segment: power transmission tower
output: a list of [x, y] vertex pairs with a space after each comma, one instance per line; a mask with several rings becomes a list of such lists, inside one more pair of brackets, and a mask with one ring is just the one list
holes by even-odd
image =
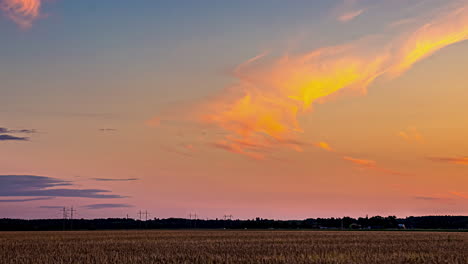
[[227, 227], [227, 223], [226, 223], [228, 219], [229, 221], [229, 225], [231, 225], [232, 218], [233, 218], [232, 214], [228, 215], [224, 215], [225, 224], [225, 228]]
[[138, 212], [139, 222], [139, 227], [141, 230], [141, 224], [143, 213], [141, 210]]
[[[190, 221], [190, 227], [192, 223], [192, 222], [194, 223], [194, 228], [196, 228], [196, 223], [198, 219], [198, 216], [195, 212], [194, 214], [190, 213], [189, 215]], [[192, 221], [192, 216], [193, 218], [194, 221], [193, 221]]]
[[64, 207], [60, 210], [62, 211], [63, 221], [63, 231], [65, 231], [66, 223], [66, 221], [68, 217], [68, 211], [66, 207]]
[[142, 218], [143, 212], [140, 210], [138, 213], [139, 220], [142, 221]]
[[149, 214], [147, 210], [146, 209], [144, 214], [145, 216], [145, 228], [148, 228], [148, 222], [147, 224], [148, 219], [148, 215], [150, 215], [150, 212]]
[[231, 215], [224, 215], [224, 220], [228, 220], [228, 219], [232, 221], [233, 216]]
[[73, 230], [73, 225], [74, 213], [77, 211], [72, 207], [71, 207], [70, 212], [70, 229]]

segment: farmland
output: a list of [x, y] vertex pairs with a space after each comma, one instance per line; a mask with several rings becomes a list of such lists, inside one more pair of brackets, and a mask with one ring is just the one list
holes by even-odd
[[468, 233], [422, 232], [366, 232], [314, 231], [244, 231], [221, 230], [217, 231], [104, 231], [60, 232], [0, 232], [0, 263], [173, 263], [468, 263]]

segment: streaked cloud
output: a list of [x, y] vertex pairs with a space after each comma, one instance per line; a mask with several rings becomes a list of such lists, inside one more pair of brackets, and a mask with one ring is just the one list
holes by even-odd
[[456, 164], [463, 165], [468, 165], [468, 157], [429, 157], [428, 159], [435, 162], [440, 162]]
[[334, 152], [334, 149], [326, 142], [317, 142], [319, 143], [314, 144], [318, 147], [322, 149], [330, 152]]
[[445, 194], [435, 194], [433, 195], [426, 195], [414, 196], [413, 199], [416, 200], [422, 201], [428, 203], [432, 203], [445, 204], [453, 204], [455, 200], [451, 197]]
[[[117, 198], [125, 198], [123, 196], [111, 194], [111, 191], [99, 189], [78, 189], [73, 187], [73, 182], [50, 177], [30, 175], [0, 175], [0, 196], [7, 197], [68, 197], [91, 198], [101, 199], [106, 198], [110, 199]], [[68, 188], [57, 188], [65, 186]]]
[[2, 127], [0, 127], [0, 134], [13, 133], [32, 134], [37, 133], [37, 130], [33, 129], [10, 129]]
[[131, 178], [121, 179], [105, 178], [92, 178], [92, 180], [98, 181], [102, 181], [107, 182], [105, 181], [112, 182], [132, 181], [136, 181], [140, 180], [137, 178]]
[[467, 199], [468, 199], [468, 193], [464, 192], [460, 192], [454, 191], [449, 193], [451, 193], [451, 194], [460, 198]]
[[376, 168], [377, 164], [376, 161], [363, 159], [358, 159], [346, 156], [342, 158], [347, 161], [348, 161], [357, 165], [369, 168]]
[[129, 208], [134, 207], [133, 205], [125, 204], [92, 204], [84, 206], [84, 208], [92, 210], [108, 209], [121, 208]]
[[39, 206], [39, 208], [44, 209], [55, 209], [55, 210], [59, 209], [63, 209], [65, 207], [63, 206]]
[[116, 132], [117, 130], [118, 129], [110, 128], [103, 128], [99, 129], [99, 131], [104, 132]]
[[354, 19], [358, 17], [366, 10], [362, 9], [359, 9], [361, 10], [353, 10], [345, 13], [341, 15], [337, 18], [338, 20], [345, 23], [345, 22], [349, 22]]
[[0, 200], [0, 203], [20, 203], [33, 201], [48, 200], [53, 199], [53, 197], [39, 197], [41, 198], [37, 198], [21, 199], [14, 199]]
[[183, 145], [178, 147], [176, 146], [168, 146], [164, 145], [159, 147], [161, 148], [161, 149], [169, 153], [173, 153], [187, 157], [193, 157], [193, 149], [189, 149], [184, 146]]
[[390, 175], [401, 176], [408, 176], [408, 174], [390, 169], [384, 167], [379, 165], [376, 161], [372, 160], [364, 159], [360, 159], [347, 156], [346, 155], [343, 159], [356, 165], [361, 169], [370, 170], [381, 173]]
[[265, 159], [265, 155], [261, 153], [257, 153], [251, 150], [247, 151], [246, 151], [237, 143], [232, 143], [228, 141], [224, 140], [220, 140], [220, 141], [213, 143], [212, 146], [219, 149], [225, 150], [232, 153], [241, 154], [249, 157], [256, 160], [263, 160]]
[[30, 139], [27, 137], [19, 137], [6, 134], [2, 135], [0, 135], [0, 141], [27, 141]]
[[40, 16], [41, 0], [0, 0], [0, 10], [2, 10], [5, 16], [14, 22], [23, 29], [27, 29], [31, 27], [34, 21], [38, 19]]
[[430, 201], [437, 201], [444, 200], [444, 199], [439, 197], [425, 196], [416, 196], [413, 198], [417, 200]]

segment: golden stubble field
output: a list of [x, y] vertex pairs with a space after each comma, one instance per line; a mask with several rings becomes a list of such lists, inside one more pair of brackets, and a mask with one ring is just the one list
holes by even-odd
[[468, 263], [468, 233], [418, 232], [366, 232], [312, 231], [198, 231], [103, 231], [69, 232], [0, 232], [0, 263], [37, 263], [41, 264], [64, 263], [231, 263], [384, 263]]

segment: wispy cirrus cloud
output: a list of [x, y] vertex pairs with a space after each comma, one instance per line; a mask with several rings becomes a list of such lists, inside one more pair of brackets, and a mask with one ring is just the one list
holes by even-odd
[[[448, 46], [468, 39], [468, 3], [454, 1], [450, 8], [445, 8], [428, 19], [423, 15], [408, 27], [400, 26], [397, 33], [389, 32], [388, 37], [378, 36], [368, 36], [356, 41], [340, 45], [324, 47], [306, 52], [278, 57], [261, 54], [235, 68], [233, 75], [238, 81], [218, 96], [212, 97], [200, 105], [197, 109], [187, 114], [204, 126], [212, 126], [223, 131], [223, 136], [211, 139], [213, 147], [257, 159], [265, 159], [278, 149], [288, 148], [303, 151], [300, 146], [283, 143], [295, 141], [303, 131], [299, 121], [301, 116], [311, 113], [315, 103], [325, 103], [331, 98], [346, 92], [353, 92], [359, 94], [366, 94], [367, 89], [379, 77], [385, 80], [396, 78], [411, 68], [415, 64]], [[418, 137], [414, 134], [408, 137]]]
[[468, 165], [468, 157], [428, 157], [429, 160], [436, 162], [450, 163], [455, 164], [464, 165]]
[[357, 10], [352, 10], [342, 14], [337, 18], [339, 21], [344, 23], [349, 22], [358, 17], [362, 14], [363, 14], [365, 10], [364, 9], [361, 9]]
[[37, 20], [40, 16], [40, 11], [42, 3], [41, 0], [0, 0], [0, 10], [2, 10], [5, 16], [14, 22], [20, 27], [24, 29], [30, 28], [35, 20]]

